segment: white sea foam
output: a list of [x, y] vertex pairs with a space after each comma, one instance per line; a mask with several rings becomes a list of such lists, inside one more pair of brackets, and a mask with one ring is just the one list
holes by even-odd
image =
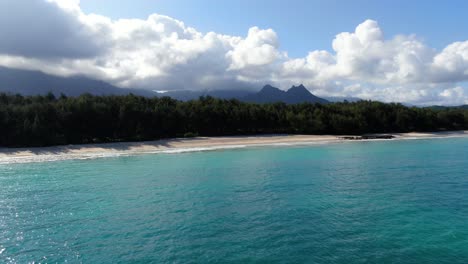
[[232, 149], [245, 148], [252, 145], [226, 145], [224, 146], [201, 147], [183, 148], [176, 148], [164, 150], [150, 151], [143, 152], [146, 153], [163, 153], [172, 154], [188, 152], [195, 152], [206, 151], [215, 150]]
[[190, 152], [212, 151], [216, 150], [245, 148], [252, 145], [227, 145], [225, 146], [201, 147], [178, 148], [174, 148], [158, 150], [125, 151], [105, 150], [104, 152], [88, 153], [71, 153], [49, 154], [36, 154], [16, 156], [15, 155], [0, 157], [0, 164], [34, 163], [62, 161], [69, 160], [83, 160], [103, 158], [111, 158], [125, 156], [129, 156], [147, 154], [176, 154]]

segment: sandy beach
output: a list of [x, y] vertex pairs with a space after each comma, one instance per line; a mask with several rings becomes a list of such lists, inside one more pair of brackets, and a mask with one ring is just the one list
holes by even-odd
[[[204, 137], [190, 138], [179, 138], [162, 140], [138, 142], [130, 142], [95, 144], [58, 146], [35, 148], [0, 148], [0, 164], [34, 162], [64, 160], [73, 159], [85, 159], [126, 155], [152, 153], [176, 153], [185, 152], [248, 147], [253, 146], [282, 145], [295, 145], [320, 144], [346, 142], [350, 140], [341, 139], [344, 136], [326, 135], [261, 135], [257, 136]], [[463, 137], [468, 136], [468, 131], [451, 131], [449, 132], [422, 133], [420, 132], [391, 134], [384, 134], [393, 136], [393, 139], [376, 139], [379, 140], [389, 140], [422, 139], [456, 137]]]

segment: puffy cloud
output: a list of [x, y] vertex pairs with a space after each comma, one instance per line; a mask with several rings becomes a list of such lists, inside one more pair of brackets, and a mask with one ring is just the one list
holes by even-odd
[[433, 62], [432, 66], [431, 81], [438, 82], [446, 82], [463, 81], [468, 80], [468, 40], [463, 42], [456, 42], [449, 45], [440, 53], [435, 56]]
[[391, 102], [403, 102], [418, 105], [455, 105], [468, 104], [468, 100], [467, 97], [468, 93], [467, 89], [460, 86], [453, 87], [448, 84], [438, 85], [431, 84], [429, 88], [427, 84], [415, 84], [410, 87], [403, 85], [380, 87], [375, 87], [356, 85], [352, 87], [345, 87], [345, 91], [352, 89], [352, 94], [360, 98], [377, 100]]
[[238, 41], [233, 48], [225, 55], [231, 59], [231, 64], [229, 69], [234, 69], [232, 70], [247, 68], [250, 66], [258, 66], [270, 64], [279, 58], [277, 34], [271, 29], [266, 30], [262, 30], [256, 27], [253, 27], [249, 29], [247, 37]]
[[468, 93], [467, 89], [457, 86], [457, 87], [445, 89], [440, 92], [439, 95], [441, 100], [437, 100], [443, 102], [446, 104], [451, 104], [455, 105], [468, 104], [468, 100], [467, 97]]
[[385, 101], [398, 101], [418, 104], [439, 103], [466, 103], [468, 96], [464, 82], [468, 81], [468, 41], [452, 43], [439, 52], [427, 46], [415, 36], [396, 36], [387, 40], [377, 21], [367, 20], [357, 26], [353, 32], [338, 33], [332, 42], [331, 51], [313, 50], [304, 58], [291, 58], [280, 49], [278, 35], [271, 29], [250, 28], [245, 37], [224, 35], [212, 32], [202, 33], [178, 20], [162, 15], [154, 14], [145, 19], [121, 19], [115, 20], [95, 14], [85, 14], [80, 8], [78, 0], [25, 0], [19, 1], [8, 0], [0, 2], [0, 66], [43, 71], [50, 74], [67, 76], [79, 74], [106, 81], [120, 86], [162, 90], [181, 89], [202, 89], [252, 87], [256, 89], [267, 82], [286, 88], [293, 84], [303, 83], [319, 95], [352, 96]]
[[376, 21], [368, 20], [357, 26], [354, 33], [344, 33], [338, 34], [333, 42], [333, 48], [336, 53], [336, 57], [337, 61], [334, 70], [335, 76], [340, 76], [349, 79], [369, 81], [375, 83], [401, 83], [418, 81], [422, 78], [427, 63], [431, 61], [434, 51], [423, 44], [412, 36], [398, 36], [393, 39], [388, 41], [384, 40], [382, 32]]
[[72, 5], [73, 1], [63, 1], [60, 5], [56, 2], [39, 0], [18, 1], [10, 0], [0, 1], [0, 53], [14, 55], [37, 58], [74, 58], [93, 57], [99, 55], [103, 50], [106, 39], [101, 37], [100, 33], [81, 21], [80, 17], [81, 13], [76, 4]]
[[301, 81], [316, 89], [317, 94], [328, 95], [355, 96], [367, 99], [404, 102], [419, 104], [465, 102], [467, 93], [460, 92], [466, 89], [458, 85], [454, 91], [456, 83], [468, 80], [468, 41], [452, 43], [439, 53], [428, 47], [414, 36], [397, 36], [387, 41], [377, 22], [372, 20], [367, 20], [361, 24], [357, 26], [354, 32], [338, 33], [332, 43], [334, 54], [326, 51], [314, 51], [309, 54], [306, 59], [290, 59], [283, 63], [283, 73], [285, 78], [296, 82]]

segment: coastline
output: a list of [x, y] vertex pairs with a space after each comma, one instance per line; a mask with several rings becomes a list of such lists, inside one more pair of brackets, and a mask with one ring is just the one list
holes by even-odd
[[139, 142], [126, 142], [95, 144], [59, 146], [32, 148], [0, 148], [0, 164], [40, 162], [79, 159], [88, 159], [105, 157], [126, 156], [140, 154], [163, 153], [175, 153], [199, 151], [240, 148], [259, 146], [306, 145], [362, 141], [383, 141], [400, 140], [423, 139], [445, 138], [456, 137], [468, 137], [468, 131], [448, 131], [446, 132], [422, 132], [400, 133], [386, 133], [385, 135], [393, 136], [393, 139], [372, 139], [352, 140], [342, 139], [347, 135], [270, 135], [248, 136], [203, 137], [189, 138], [179, 138]]

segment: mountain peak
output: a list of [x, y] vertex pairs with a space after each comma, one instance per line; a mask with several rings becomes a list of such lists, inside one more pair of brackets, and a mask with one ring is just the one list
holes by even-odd
[[305, 92], [310, 93], [308, 89], [302, 84], [301, 84], [297, 86], [294, 86], [294, 85], [287, 91], [290, 92], [299, 92], [303, 93]]
[[271, 91], [276, 91], [281, 89], [272, 86], [268, 84], [266, 85], [262, 88], [260, 92]]
[[306, 102], [323, 103], [327, 103], [328, 101], [322, 98], [320, 98], [314, 95], [302, 84], [301, 84], [297, 86], [293, 86], [286, 92], [288, 96], [290, 101], [295, 103]]
[[284, 91], [270, 85], [266, 85], [257, 93], [246, 97], [245, 100], [251, 102], [262, 103], [266, 103], [283, 102], [288, 104], [305, 103], [303, 102], [314, 103], [328, 103], [328, 101], [324, 99], [314, 96], [305, 86], [301, 84], [297, 86], [292, 86], [288, 91]]
[[297, 88], [306, 89], [304, 85], [302, 84], [301, 84], [297, 86], [294, 85], [290, 88]]
[[285, 93], [284, 91], [270, 85], [265, 85], [259, 92], [259, 94], [262, 94], [266, 96], [276, 95], [280, 95]]

